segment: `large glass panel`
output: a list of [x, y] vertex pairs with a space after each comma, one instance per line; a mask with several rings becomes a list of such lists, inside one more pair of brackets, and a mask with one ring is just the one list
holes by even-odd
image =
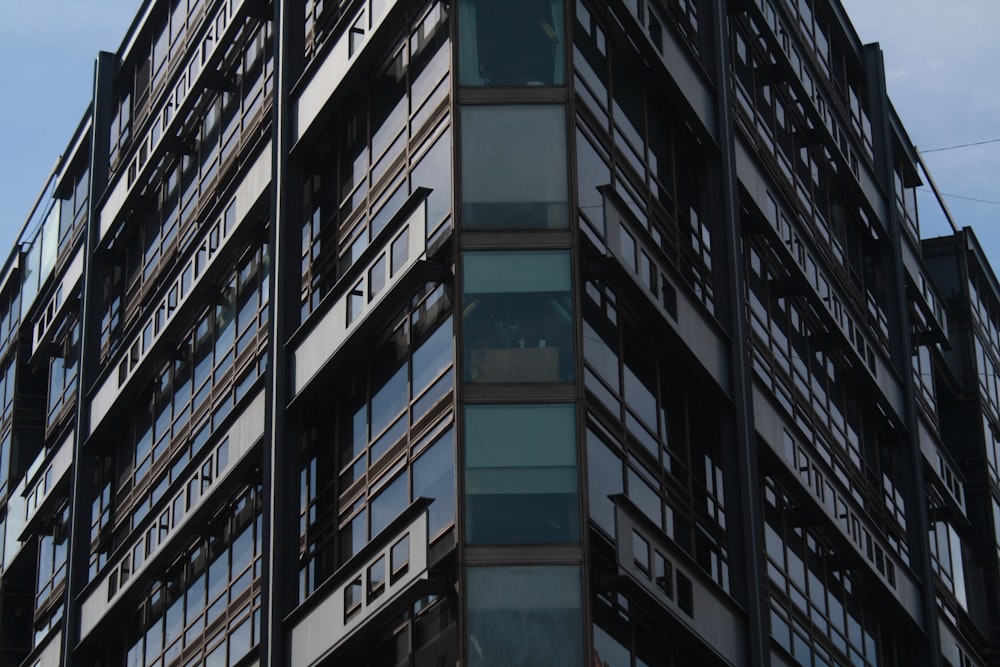
[[471, 667], [506, 667], [513, 664], [522, 667], [578, 667], [584, 663], [580, 569], [575, 566], [515, 566], [511, 567], [472, 567], [468, 569], [468, 662]]
[[575, 409], [572, 404], [517, 404], [513, 405], [471, 405], [466, 408], [465, 442], [466, 452], [466, 540], [475, 544], [515, 544], [573, 542], [579, 540], [578, 489], [576, 454]]
[[570, 286], [570, 257], [567, 251], [506, 251], [502, 252], [469, 252], [464, 254], [464, 293], [463, 298], [465, 379], [470, 382], [497, 383], [528, 382], [566, 382], [574, 380], [572, 309]]
[[413, 464], [413, 499], [421, 497], [434, 498], [429, 510], [429, 532], [432, 537], [455, 519], [455, 480], [454, 441], [453, 430], [449, 431], [420, 455]]
[[461, 110], [462, 196], [462, 226], [466, 229], [562, 229], [568, 226], [567, 162], [565, 108], [559, 105], [467, 106]]
[[624, 492], [622, 477], [622, 461], [592, 432], [587, 429], [587, 464], [590, 517], [610, 535], [615, 535], [614, 503], [609, 497]]
[[395, 479], [372, 499], [370, 515], [371, 527], [370, 535], [375, 538], [383, 529], [407, 507], [408, 476], [405, 472]]
[[564, 38], [562, 0], [461, 0], [459, 7], [460, 83], [467, 86], [523, 86], [562, 85], [564, 81]]
[[603, 667], [631, 667], [631, 653], [628, 647], [611, 634], [595, 623], [593, 626], [594, 664]]

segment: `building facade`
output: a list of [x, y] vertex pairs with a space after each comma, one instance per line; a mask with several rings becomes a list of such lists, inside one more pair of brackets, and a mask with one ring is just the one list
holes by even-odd
[[970, 229], [922, 242], [918, 216], [948, 210], [917, 211], [915, 188], [932, 181], [888, 100], [879, 48], [861, 44], [838, 0], [147, 0], [115, 53], [98, 54], [91, 103], [23, 227], [0, 275], [0, 666], [346, 666], [945, 665], [1000, 665], [1000, 287]]

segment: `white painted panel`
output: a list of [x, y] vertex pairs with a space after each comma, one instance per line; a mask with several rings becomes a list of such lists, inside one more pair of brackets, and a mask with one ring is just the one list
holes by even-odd
[[[307, 667], [313, 665], [362, 625], [375, 616], [415, 582], [426, 578], [428, 563], [427, 557], [428, 541], [427, 515], [426, 511], [400, 532], [398, 536], [349, 575], [291, 629], [291, 667]], [[408, 553], [409, 563], [407, 572], [393, 580], [388, 571], [391, 562], [390, 553], [394, 545], [404, 538], [408, 540]], [[366, 593], [368, 584], [366, 579], [369, 566], [384, 558], [386, 570], [384, 591], [372, 600]], [[362, 590], [359, 608], [348, 616], [345, 607], [345, 590], [360, 577]]]
[[[426, 202], [422, 202], [401, 226], [407, 235], [407, 260], [389, 275], [379, 294], [372, 298], [368, 295], [366, 282], [362, 290], [360, 312], [351, 317], [349, 311], [352, 293], [349, 289], [322, 315], [320, 320], [294, 351], [294, 393], [298, 395], [310, 380], [350, 337], [352, 333], [384, 299], [394, 286], [423, 255], [426, 231]], [[392, 235], [388, 240], [385, 247], [371, 261], [359, 275], [366, 276], [369, 268], [381, 260], [391, 249], [394, 241], [399, 235]]]
[[[329, 52], [303, 92], [295, 102], [295, 114], [294, 143], [306, 133], [326, 102], [344, 80], [352, 64], [368, 44], [372, 35], [377, 31], [386, 16], [396, 4], [396, 0], [383, 0], [377, 4], [382, 5], [382, 12], [378, 15], [366, 20], [371, 14], [373, 2], [368, 0], [347, 23], [349, 27]], [[358, 32], [352, 27], [360, 24], [365, 26], [363, 32]]]
[[[226, 257], [230, 241], [245, 220], [248, 212], [270, 184], [272, 161], [270, 141], [261, 151], [237, 188], [234, 200], [237, 212], [235, 224], [228, 231], [223, 224], [225, 210], [212, 224], [205, 224], [206, 228], [218, 227], [219, 242], [214, 250], [208, 246], [211, 231], [203, 235], [199, 245], [206, 247], [207, 261], [203, 267], [196, 267], [197, 252], [192, 253], [184, 267], [176, 271], [172, 288], [167, 290], [157, 308], [152, 308], [150, 318], [156, 318], [158, 311], [163, 310], [162, 323], [148, 340], [144, 340], [141, 332], [148, 323], [144, 323], [136, 335], [122, 347], [119, 357], [114, 360], [113, 366], [116, 370], [107, 375], [91, 402], [90, 424], [92, 430], [96, 430], [119, 395], [126, 390], [131, 379], [177, 313], [181, 311], [194, 290], [215, 265], [219, 257]], [[183, 275], [190, 269], [193, 276], [191, 284], [186, 290], [183, 286]], [[173, 289], [178, 295], [175, 307], [168, 307], [168, 300]], [[123, 363], [127, 364], [127, 370], [120, 370]]]
[[[220, 443], [228, 437], [229, 454], [225, 466], [220, 469], [208, 488], [202, 493], [194, 506], [186, 508], [183, 516], [179, 521], [173, 519], [167, 534], [148, 555], [140, 566], [126, 576], [126, 581], [117, 587], [115, 593], [109, 596], [109, 583], [112, 578], [118, 577], [122, 559], [105, 569], [98, 583], [83, 602], [80, 609], [80, 640], [87, 637], [108, 610], [122, 598], [136, 580], [136, 575], [144, 571], [158, 554], [170, 550], [178, 535], [191, 519], [198, 508], [216, 500], [217, 491], [264, 432], [265, 393], [262, 389], [232, 425], [224, 437], [215, 441], [212, 451], [217, 451]], [[145, 532], [139, 532], [124, 553], [127, 558], [137, 543], [145, 539]], [[182, 485], [178, 485], [178, 494], [186, 494], [187, 481]]]

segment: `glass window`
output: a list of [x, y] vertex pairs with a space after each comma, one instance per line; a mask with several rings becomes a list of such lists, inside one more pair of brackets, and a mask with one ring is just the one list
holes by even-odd
[[464, 255], [464, 294], [463, 298], [465, 374], [466, 381], [490, 383], [530, 382], [565, 382], [574, 380], [572, 308], [570, 288], [570, 255], [565, 251], [469, 252]]
[[462, 196], [462, 224], [465, 229], [564, 229], [568, 226], [567, 161], [565, 109], [560, 105], [538, 105], [528, 106], [509, 105], [505, 106], [466, 106], [461, 110]]
[[578, 666], [584, 664], [583, 650], [580, 570], [575, 566], [475, 567], [468, 569], [468, 658], [470, 667], [488, 667], [514, 665], [544, 665], [548, 667]]
[[408, 478], [406, 471], [395, 479], [372, 500], [370, 513], [371, 529], [370, 533], [372, 537], [378, 535], [395, 518], [407, 508]]
[[455, 519], [455, 502], [454, 443], [453, 430], [449, 431], [420, 455], [413, 464], [413, 498], [426, 497], [434, 499], [429, 508], [429, 535], [434, 536]]
[[462, 0], [459, 7], [460, 83], [467, 86], [519, 86], [564, 85], [564, 41], [562, 0]]
[[594, 657], [594, 663], [606, 667], [631, 667], [631, 654], [629, 648], [615, 637], [595, 623], [593, 627]]
[[603, 235], [603, 217], [604, 196], [598, 188], [610, 184], [612, 180], [610, 168], [607, 161], [588, 136], [578, 128], [576, 133], [577, 166], [578, 188], [578, 201], [581, 212], [590, 219], [596, 225], [600, 226]]
[[466, 529], [468, 542], [476, 544], [516, 544], [571, 542], [579, 540], [578, 491], [575, 426], [575, 409], [572, 404], [471, 405], [466, 408]]
[[427, 198], [427, 229], [428, 233], [435, 229], [439, 221], [452, 211], [452, 157], [451, 152], [452, 144], [450, 127], [435, 142], [424, 154], [412, 169], [411, 188], [426, 187], [432, 191]]
[[453, 347], [453, 330], [449, 319], [445, 325], [440, 327], [433, 333], [414, 351], [412, 359], [412, 393], [415, 398], [452, 363]]
[[614, 503], [609, 497], [624, 492], [622, 477], [622, 461], [588, 428], [587, 435], [587, 462], [590, 517], [610, 535], [615, 535]]

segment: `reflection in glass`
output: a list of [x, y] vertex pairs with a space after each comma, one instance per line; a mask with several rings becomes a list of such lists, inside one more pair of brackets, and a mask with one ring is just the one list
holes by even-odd
[[467, 86], [523, 86], [562, 85], [564, 81], [564, 39], [562, 5], [561, 0], [462, 0], [459, 7], [460, 83]]
[[464, 293], [463, 298], [465, 381], [491, 383], [533, 382], [565, 382], [574, 380], [569, 252], [564, 251], [470, 252], [464, 254]]
[[624, 492], [622, 477], [622, 461], [588, 428], [587, 433], [587, 464], [590, 517], [610, 535], [615, 535], [614, 504], [610, 497]]
[[510, 105], [506, 106], [466, 106], [461, 110], [462, 196], [462, 226], [466, 229], [565, 229], [568, 224], [567, 163], [565, 107], [558, 105], [525, 106]]
[[439, 440], [428, 448], [413, 464], [413, 499], [425, 497], [434, 499], [429, 508], [429, 534], [432, 538], [455, 519], [455, 485], [454, 440], [453, 433], [450, 428]]
[[578, 488], [576, 456], [575, 411], [573, 404], [520, 404], [516, 405], [471, 405], [466, 408], [466, 539], [471, 544], [532, 544], [579, 541]]
[[470, 667], [508, 667], [512, 665], [536, 667], [577, 667], [584, 664], [583, 647], [580, 570], [575, 566], [516, 566], [512, 567], [469, 567], [468, 572], [468, 659]]

